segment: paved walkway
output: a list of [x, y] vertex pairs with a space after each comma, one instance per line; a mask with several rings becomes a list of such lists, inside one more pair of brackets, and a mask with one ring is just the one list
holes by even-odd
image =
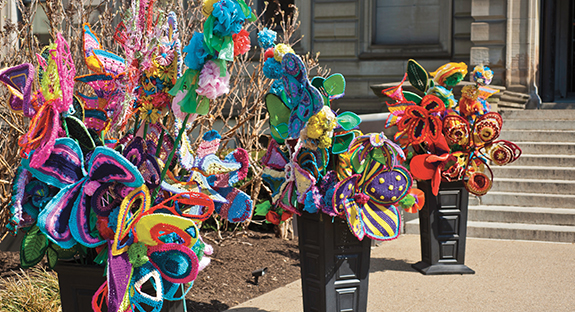
[[[386, 242], [372, 249], [369, 282], [368, 311], [554, 311], [575, 311], [575, 244], [523, 241], [477, 239], [467, 238], [466, 265], [477, 272], [473, 275], [457, 275], [425, 276], [412, 269], [410, 265], [420, 260], [419, 235], [403, 235], [394, 241]], [[301, 280], [292, 283], [232, 308], [229, 312], [291, 312], [303, 310], [301, 290]]]

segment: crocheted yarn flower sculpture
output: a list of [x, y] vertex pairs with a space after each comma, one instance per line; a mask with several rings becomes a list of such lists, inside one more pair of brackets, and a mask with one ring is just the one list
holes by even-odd
[[386, 127], [397, 125], [400, 131], [393, 138], [405, 149], [411, 145], [416, 154], [406, 163], [415, 179], [431, 180], [433, 194], [437, 195], [441, 181], [455, 181], [462, 180], [470, 193], [481, 196], [491, 189], [493, 176], [486, 160], [490, 160], [497, 165], [504, 165], [515, 161], [521, 154], [520, 148], [512, 142], [498, 139], [503, 123], [501, 116], [495, 112], [491, 112], [487, 98], [499, 91], [486, 86], [492, 81], [493, 73], [489, 68], [481, 65], [476, 67], [470, 76], [473, 83], [463, 87], [459, 103], [448, 89], [459, 83], [467, 73], [467, 66], [463, 63], [448, 63], [432, 73], [433, 79], [429, 78], [427, 71], [412, 59], [408, 63], [406, 76], [414, 88], [424, 93], [423, 97], [411, 92], [403, 91], [402, 84], [382, 91], [395, 102], [387, 103], [391, 115], [386, 122]]
[[[54, 267], [59, 259], [91, 256], [96, 264], [106, 265], [106, 281], [94, 295], [92, 303], [94, 311], [161, 311], [164, 300], [183, 300], [200, 271], [208, 265], [212, 247], [202, 241], [198, 226], [215, 213], [230, 222], [243, 222], [252, 216], [253, 204], [249, 196], [233, 186], [248, 176], [249, 154], [240, 147], [221, 159], [219, 153], [221, 136], [215, 131], [208, 131], [197, 149], [192, 149], [186, 130], [194, 117], [209, 112], [209, 101], [228, 92], [230, 75], [226, 64], [250, 50], [249, 33], [242, 29], [246, 20], [253, 20], [255, 16], [243, 0], [206, 1], [204, 34], [196, 33], [184, 51], [188, 53], [183, 62], [175, 12], [166, 13], [153, 7], [153, 2], [135, 0], [116, 30], [114, 39], [123, 49], [122, 57], [106, 50], [88, 24], [82, 25], [83, 57], [90, 74], [77, 76], [68, 44], [61, 34], [38, 55], [39, 65], [23, 64], [0, 71], [0, 80], [11, 93], [10, 108], [31, 118], [29, 130], [19, 139], [22, 160], [13, 184], [9, 230], [13, 232], [23, 231], [25, 235], [21, 248], [21, 265], [25, 268], [35, 265], [47, 256], [49, 266]], [[154, 285], [155, 295], [148, 295], [141, 287], [149, 281]], [[87, 85], [85, 95], [74, 89], [74, 81]], [[174, 127], [166, 120], [175, 118]], [[183, 63], [188, 66], [184, 74]]]
[[[280, 224], [293, 214], [312, 213], [322, 213], [346, 219], [352, 233], [360, 240], [367, 236], [378, 241], [396, 238], [399, 233], [400, 217], [397, 208], [401, 201], [406, 209], [423, 206], [421, 198], [408, 194], [412, 184], [411, 174], [404, 168], [399, 166], [396, 159], [405, 157], [401, 149], [382, 134], [370, 134], [363, 136], [358, 127], [362, 119], [352, 112], [335, 113], [330, 107], [330, 102], [343, 96], [345, 91], [345, 79], [340, 73], [326, 77], [314, 77], [310, 82], [304, 62], [287, 44], [273, 44], [277, 34], [267, 28], [258, 33], [258, 40], [264, 56], [264, 76], [274, 80], [271, 91], [266, 96], [266, 104], [270, 117], [269, 121], [272, 139], [262, 162], [265, 167], [262, 178], [271, 191], [271, 203], [257, 205], [255, 214], [265, 216], [269, 223]], [[441, 123], [436, 120], [436, 115], [443, 107], [441, 101], [433, 95], [421, 106], [412, 105], [413, 115], [412, 126], [405, 118], [406, 128], [420, 127], [420, 121], [425, 124], [424, 139], [441, 133]]]

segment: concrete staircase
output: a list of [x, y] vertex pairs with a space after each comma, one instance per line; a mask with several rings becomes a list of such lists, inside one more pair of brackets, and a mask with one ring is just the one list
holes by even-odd
[[[494, 177], [494, 186], [487, 195], [480, 197], [470, 196], [468, 222], [468, 237], [533, 240], [575, 243], [575, 110], [511, 110], [501, 112], [504, 120], [503, 131], [500, 138], [514, 142], [522, 149], [523, 155], [515, 162], [506, 166], [491, 166]], [[406, 222], [406, 233], [419, 233], [418, 219]]]

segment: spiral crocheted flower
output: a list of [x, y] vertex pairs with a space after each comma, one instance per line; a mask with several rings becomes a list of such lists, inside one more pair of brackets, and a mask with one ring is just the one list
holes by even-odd
[[205, 96], [210, 99], [214, 99], [228, 92], [229, 92], [229, 82], [230, 76], [228, 71], [224, 77], [220, 77], [220, 68], [216, 63], [212, 61], [208, 61], [204, 66], [200, 74], [198, 85], [198, 87], [196, 90], [197, 94]]
[[196, 32], [193, 36], [188, 45], [184, 47], [183, 52], [187, 53], [184, 62], [190, 69], [196, 70], [200, 70], [205, 63], [209, 55], [208, 54], [207, 49], [204, 42], [204, 37], [203, 33]]
[[269, 49], [269, 48], [273, 47], [277, 34], [275, 31], [271, 30], [266, 27], [261, 31], [258, 34], [258, 42], [259, 46], [265, 50]]
[[239, 33], [231, 35], [234, 43], [234, 56], [240, 55], [245, 53], [249, 51], [251, 47], [250, 42], [249, 34], [246, 30], [242, 29]]

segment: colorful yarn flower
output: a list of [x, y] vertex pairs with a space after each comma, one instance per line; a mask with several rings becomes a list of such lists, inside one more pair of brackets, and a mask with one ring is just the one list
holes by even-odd
[[445, 87], [452, 87], [458, 84], [464, 77], [467, 73], [467, 65], [462, 62], [460, 63], [448, 63], [444, 65], [439, 68], [434, 72], [430, 73], [434, 78], [435, 84]]
[[157, 109], [150, 103], [144, 103], [139, 109], [140, 112], [143, 116], [145, 120], [149, 122], [154, 124], [157, 123], [161, 116], [158, 109]]
[[184, 47], [183, 52], [187, 53], [184, 62], [190, 69], [196, 70], [200, 70], [206, 61], [209, 56], [207, 47], [205, 45], [204, 38], [204, 34], [202, 33], [195, 32], [193, 36], [188, 45]]
[[[397, 147], [390, 144], [388, 140], [379, 140], [385, 136], [373, 134], [369, 136], [362, 136], [350, 145], [360, 144], [365, 146], [363, 150], [371, 152], [362, 152], [361, 148], [353, 157], [357, 159], [357, 163], [364, 163], [361, 167], [354, 170], [360, 174], [355, 174], [337, 183], [333, 197], [333, 209], [340, 214], [345, 214], [350, 230], [358, 239], [362, 240], [364, 236], [379, 240], [387, 240], [397, 238], [401, 227], [401, 220], [398, 210], [394, 205], [407, 194], [412, 185], [412, 177], [404, 167], [397, 165], [396, 155]], [[383, 155], [387, 155], [387, 163], [383, 164], [379, 158], [371, 156], [379, 152]], [[378, 145], [371, 145], [374, 141]]]
[[282, 62], [283, 58], [285, 54], [290, 53], [295, 54], [294, 50], [288, 45], [284, 44], [279, 44], [275, 46], [274, 51], [274, 57], [276, 61], [281, 62]]
[[276, 39], [277, 34], [276, 32], [265, 27], [262, 31], [258, 32], [258, 43], [261, 48], [265, 50], [269, 50], [268, 49], [273, 47]]
[[213, 4], [213, 8], [212, 14], [215, 18], [213, 29], [215, 34], [222, 37], [228, 36], [239, 33], [241, 29], [246, 18], [239, 4], [232, 0], [221, 0]]
[[237, 56], [245, 53], [249, 51], [251, 47], [250, 42], [249, 34], [246, 30], [242, 29], [239, 33], [231, 35], [234, 43], [234, 56]]
[[310, 118], [307, 125], [306, 129], [306, 133], [307, 137], [313, 139], [317, 139], [319, 143], [316, 147], [323, 148], [327, 148], [331, 146], [333, 133], [333, 129], [337, 126], [337, 122], [335, 114], [331, 110], [328, 106], [324, 106], [320, 112]]
[[481, 65], [477, 65], [474, 69], [470, 76], [472, 81], [475, 82], [480, 85], [488, 85], [491, 83], [493, 76], [493, 72], [489, 67]]
[[439, 98], [433, 95], [426, 95], [421, 101], [419, 105], [408, 106], [405, 110], [404, 114], [397, 124], [399, 130], [394, 137], [396, 140], [404, 134], [407, 134], [409, 140], [409, 144], [416, 145], [428, 140], [434, 142], [438, 141], [441, 135], [442, 121], [437, 115], [445, 110], [445, 106]]
[[198, 86], [196, 90], [197, 94], [205, 96], [210, 99], [214, 99], [228, 92], [229, 92], [229, 82], [230, 76], [228, 71], [224, 77], [220, 77], [220, 67], [213, 61], [208, 61], [205, 65], [200, 74]]

